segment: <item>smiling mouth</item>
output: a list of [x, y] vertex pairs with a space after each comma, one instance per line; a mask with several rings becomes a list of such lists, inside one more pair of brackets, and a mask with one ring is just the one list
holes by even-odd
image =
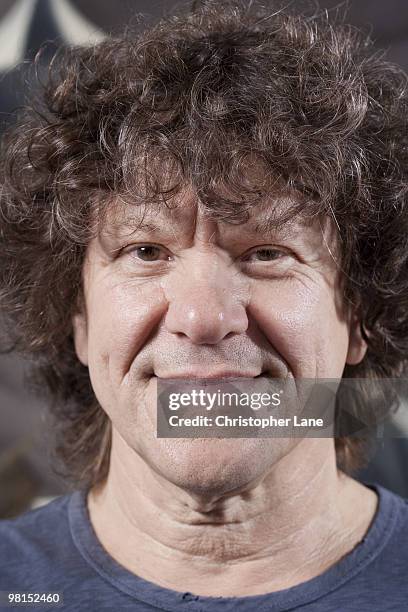
[[258, 374], [248, 372], [226, 371], [220, 372], [190, 372], [180, 373], [180, 372], [158, 376], [153, 372], [151, 376], [162, 380], [173, 379], [203, 380], [227, 380], [239, 378], [256, 379], [269, 377], [268, 373], [265, 370]]

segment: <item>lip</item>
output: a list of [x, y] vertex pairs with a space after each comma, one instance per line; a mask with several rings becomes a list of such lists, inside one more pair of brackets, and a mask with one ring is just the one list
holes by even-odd
[[265, 374], [264, 372], [258, 373], [247, 372], [226, 370], [227, 371], [213, 372], [199, 372], [193, 371], [181, 373], [179, 372], [171, 374], [161, 375], [163, 376], [153, 375], [157, 378], [162, 379], [211, 379], [215, 380], [219, 379], [242, 378], [249, 378], [251, 379], [260, 377]]

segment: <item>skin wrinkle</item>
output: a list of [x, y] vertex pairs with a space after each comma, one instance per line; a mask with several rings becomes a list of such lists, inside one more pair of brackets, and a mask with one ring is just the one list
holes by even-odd
[[[406, 371], [408, 347], [407, 237], [408, 217], [406, 213], [408, 85], [406, 73], [377, 53], [367, 36], [344, 24], [341, 16], [332, 27], [327, 14], [289, 6], [277, 12], [267, 2], [208, 2], [160, 21], [153, 27], [129, 29], [93, 47], [62, 49], [51, 59], [49, 72], [4, 136], [0, 164], [0, 302], [9, 346], [29, 357], [38, 390], [49, 393], [58, 470], [75, 487], [89, 487], [106, 479], [109, 463], [111, 421], [104, 409], [112, 404], [112, 397], [101, 407], [92, 387], [87, 365], [87, 344], [72, 336], [71, 313], [78, 313], [79, 336], [87, 334], [81, 280], [86, 246], [96, 233], [113, 199], [118, 205], [118, 218], [127, 205], [157, 211], [181, 196], [186, 184], [215, 219], [243, 220], [245, 210], [252, 211], [265, 195], [287, 187], [302, 195], [299, 205], [286, 213], [289, 218], [300, 212], [307, 217], [331, 218], [339, 235], [338, 269], [344, 277], [329, 310], [340, 322], [346, 302], [349, 312], [345, 322], [366, 339], [369, 348], [361, 362], [355, 344], [343, 371], [375, 406], [379, 392], [358, 381], [398, 377]], [[236, 287], [236, 300], [251, 318], [244, 343], [229, 336], [223, 342], [191, 351], [192, 343], [181, 333], [179, 351], [162, 352], [165, 326], [147, 318], [132, 335], [131, 311], [145, 297], [158, 319], [163, 315], [166, 298], [161, 289], [153, 290], [160, 273], [140, 278], [134, 292], [130, 265], [122, 277], [122, 304], [117, 286], [115, 310], [126, 306], [129, 328], [122, 342], [124, 356], [113, 354], [109, 371], [118, 383], [132, 363], [139, 333], [144, 342], [134, 366], [146, 380], [154, 366], [182, 369], [191, 362], [238, 365], [246, 362], [285, 374], [296, 361], [300, 370], [308, 364], [299, 337], [288, 329], [287, 339], [299, 347], [285, 355], [285, 334], [263, 333], [263, 327], [285, 328], [285, 308], [279, 309], [279, 297], [291, 304], [290, 286], [306, 289], [308, 277], [301, 273], [273, 279], [253, 273], [247, 303], [238, 289], [243, 270], [231, 259], [228, 272], [220, 257], [220, 269]], [[337, 465], [349, 474], [363, 466], [368, 453], [359, 438], [344, 436], [335, 439]], [[171, 243], [189, 280], [190, 253], [182, 241], [192, 240], [193, 231], [175, 227]], [[253, 297], [271, 307], [271, 321], [250, 301]], [[326, 345], [316, 348], [315, 362], [323, 363]], [[125, 386], [129, 390], [137, 379], [132, 368]], [[324, 333], [325, 319], [309, 322]], [[105, 323], [106, 340], [115, 341], [115, 335]], [[276, 295], [273, 302], [267, 290], [271, 282]], [[396, 398], [389, 394], [384, 405], [392, 406]], [[296, 328], [301, 321], [293, 312], [292, 323]], [[104, 303], [110, 287], [105, 287], [100, 303]], [[203, 263], [199, 252], [194, 265]], [[225, 251], [233, 255], [231, 243]], [[92, 307], [91, 335], [94, 339]]]
[[[270, 553], [270, 558], [273, 559], [280, 550], [285, 550], [288, 546], [292, 545], [296, 542], [298, 544], [302, 534], [302, 529], [298, 530], [295, 523], [293, 524], [293, 528], [291, 532], [283, 538], [278, 540], [280, 544], [274, 551], [266, 550], [266, 554]], [[201, 556], [204, 554], [202, 550], [200, 550], [200, 546], [202, 546], [202, 542], [199, 538], [198, 541], [195, 541], [194, 548], [196, 554], [190, 550], [187, 556], [182, 553], [175, 556], [173, 550], [173, 564], [177, 557], [179, 561], [185, 559], [185, 558], [191, 562], [191, 557]], [[217, 569], [216, 560], [212, 561], [210, 557], [209, 559], [203, 559], [201, 571], [205, 571], [208, 578], [209, 574], [214, 579], [218, 574], [220, 568]], [[224, 556], [222, 559], [222, 568], [227, 574], [228, 566], [232, 568], [234, 565], [239, 564], [241, 559], [248, 557], [248, 553], [244, 555], [241, 555], [240, 560], [234, 561], [227, 561]], [[180, 546], [183, 543], [191, 548], [189, 539], [185, 532], [180, 533], [180, 528], [178, 528], [179, 536], [178, 542]], [[284, 569], [286, 573], [288, 568], [282, 568], [277, 565], [275, 567], [270, 565], [269, 568], [268, 573], [280, 572]], [[157, 554], [166, 556], [166, 547], [161, 542]], [[220, 542], [220, 534], [217, 528], [217, 543], [216, 550], [220, 551], [220, 547], [222, 551], [222, 542]], [[147, 505], [147, 511], [150, 516], [151, 514], [150, 508], [145, 499], [139, 501], [140, 505], [144, 507]], [[334, 546], [338, 549], [339, 545], [338, 533], [336, 538], [332, 538]], [[246, 541], [242, 541], [242, 548], [248, 551], [249, 542], [245, 540]], [[149, 550], [150, 546], [154, 545], [154, 540], [149, 540], [146, 545], [146, 550]], [[165, 586], [172, 588], [172, 583], [161, 580], [161, 583]], [[327, 554], [327, 548], [324, 548], [323, 554], [319, 547], [317, 550], [318, 554], [323, 555]], [[311, 563], [314, 553], [312, 555], [306, 562], [304, 567]], [[153, 579], [153, 574], [144, 574], [147, 579]], [[296, 566], [296, 559], [292, 558], [292, 563], [291, 567]], [[207, 551], [209, 555], [213, 555], [214, 549], [208, 550], [207, 546]], [[294, 574], [293, 569], [289, 570], [288, 578]], [[259, 571], [254, 570], [254, 574], [257, 574], [259, 584]], [[230, 533], [227, 533], [226, 537], [228, 542], [230, 537]], [[228, 550], [231, 554], [231, 545]], [[141, 551], [140, 554], [143, 555], [145, 551]], [[256, 561], [256, 556], [253, 560], [251, 561]], [[185, 571], [182, 575], [186, 576]], [[265, 542], [265, 536], [262, 541]], [[307, 531], [304, 527], [303, 531]], [[155, 580], [157, 583], [157, 575]], [[113, 495], [111, 499], [114, 499]], [[275, 535], [277, 535], [275, 529]], [[229, 580], [231, 580], [230, 576]], [[174, 589], [174, 582], [173, 587]]]
[[[337, 471], [333, 439], [157, 439], [155, 406], [156, 378], [198, 367], [248, 369], [256, 375], [265, 369], [276, 377], [340, 376], [346, 359], [361, 359], [366, 349], [350, 327], [344, 308], [339, 310], [337, 269], [321, 235], [321, 226], [315, 219], [287, 225], [284, 232], [253, 234], [253, 217], [237, 226], [210, 219], [192, 194], [181, 198], [175, 211], [155, 211], [155, 229], [147, 227], [133, 235], [131, 244], [156, 243], [176, 254], [152, 264], [141, 263], [136, 254], [117, 250], [130, 239], [109, 231], [89, 244], [84, 285], [89, 323], [88, 330], [75, 319], [77, 353], [88, 364], [96, 396], [112, 421], [113, 433], [110, 467], [107, 480], [92, 489], [87, 499], [91, 520], [100, 542], [117, 561], [135, 573], [164, 587], [209, 595], [247, 595], [283, 589], [318, 575], [352, 549], [365, 533], [376, 509], [376, 494]], [[284, 259], [242, 265], [241, 256], [257, 247], [275, 243], [286, 252]], [[349, 511], [358, 503], [366, 510], [357, 518]], [[98, 355], [109, 356], [109, 369], [102, 368]], [[264, 212], [260, 204], [255, 217]], [[325, 230], [330, 241], [329, 224]]]

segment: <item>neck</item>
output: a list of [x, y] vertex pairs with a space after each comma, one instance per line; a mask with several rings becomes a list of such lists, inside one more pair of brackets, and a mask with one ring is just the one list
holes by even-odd
[[304, 439], [256, 482], [236, 491], [221, 495], [212, 494], [196, 495], [171, 483], [154, 470], [118, 435], [114, 435], [109, 473], [105, 482], [89, 491], [88, 503], [91, 521], [97, 536], [108, 553], [127, 569], [147, 580], [169, 589], [209, 596], [243, 596], [261, 594], [295, 586], [322, 573], [346, 554], [364, 537], [376, 511], [377, 497], [375, 493], [336, 469], [333, 439]]

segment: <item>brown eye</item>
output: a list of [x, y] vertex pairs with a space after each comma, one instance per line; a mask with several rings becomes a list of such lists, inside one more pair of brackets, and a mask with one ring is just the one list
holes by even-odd
[[257, 259], [261, 261], [268, 261], [277, 259], [282, 256], [282, 252], [275, 250], [277, 249], [260, 249], [254, 254], [257, 255]]
[[251, 253], [246, 257], [246, 261], [254, 262], [259, 261], [272, 261], [282, 257], [286, 254], [279, 250], [272, 248], [263, 248], [255, 251]]
[[132, 256], [143, 261], [150, 262], [158, 261], [169, 260], [169, 256], [163, 249], [158, 246], [154, 245], [144, 245], [135, 247], [129, 250]]

